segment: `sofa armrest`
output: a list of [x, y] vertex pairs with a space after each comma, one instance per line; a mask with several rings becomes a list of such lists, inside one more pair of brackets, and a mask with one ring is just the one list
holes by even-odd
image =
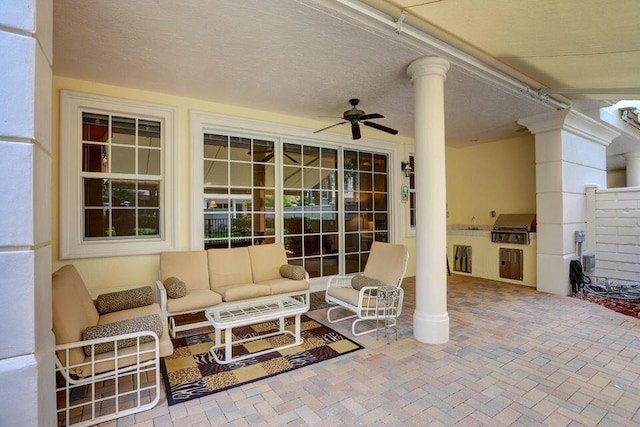
[[168, 317], [167, 304], [167, 298], [168, 298], [166, 289], [162, 281], [158, 280], [156, 282], [156, 299], [161, 308], [162, 312], [165, 317]]
[[[116, 364], [120, 373], [137, 369], [141, 367], [150, 365], [158, 361], [160, 356], [159, 339], [158, 335], [152, 331], [139, 331], [125, 334], [55, 345], [56, 356], [56, 370], [60, 372], [68, 382], [75, 384], [82, 383], [85, 378], [91, 377], [91, 381], [95, 381], [113, 376], [113, 369]], [[106, 353], [98, 354], [94, 352], [79, 363], [71, 363], [71, 353], [77, 349], [83, 351], [86, 346], [92, 348], [103, 343], [112, 343], [116, 350]], [[126, 347], [119, 347], [118, 342], [123, 340], [135, 340], [135, 345]], [[147, 342], [142, 343], [143, 337]]]
[[[110, 337], [100, 338], [57, 345], [55, 349], [57, 355], [55, 359], [56, 383], [55, 389], [57, 398], [56, 411], [59, 423], [63, 419], [65, 425], [71, 425], [72, 415], [79, 407], [82, 411], [83, 423], [73, 425], [102, 425], [107, 421], [153, 408], [159, 401], [161, 393], [160, 350], [160, 340], [154, 332], [141, 331]], [[86, 344], [92, 347], [109, 342], [116, 344], [120, 339], [133, 340], [137, 343], [133, 347], [119, 348], [112, 352], [88, 356], [78, 362], [70, 363], [71, 353], [81, 351]], [[115, 401], [116, 406], [105, 412], [101, 412], [100, 406]], [[116, 387], [105, 387], [105, 383], [116, 384]], [[146, 338], [151, 342], [141, 343], [142, 338]], [[128, 402], [120, 407], [117, 402]], [[126, 387], [118, 387], [117, 384], [126, 384]], [[141, 399], [147, 393], [149, 398]], [[141, 380], [141, 373], [145, 379]]]

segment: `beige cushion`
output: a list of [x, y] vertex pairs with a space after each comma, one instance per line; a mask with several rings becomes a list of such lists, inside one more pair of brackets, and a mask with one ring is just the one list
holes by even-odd
[[[353, 307], [357, 307], [359, 302], [359, 291], [354, 289], [350, 287], [329, 287], [327, 291], [328, 295], [333, 297]], [[376, 298], [377, 297], [373, 296], [368, 298], [366, 296], [363, 301], [363, 307], [369, 306], [370, 307], [376, 307]]]
[[251, 270], [251, 263], [249, 259], [249, 253], [246, 247], [238, 248], [216, 249], [210, 249], [207, 251], [208, 263], [208, 269], [210, 284], [210, 289], [218, 292], [218, 288], [225, 287], [230, 285], [249, 284], [253, 282]]
[[362, 274], [358, 274], [353, 276], [350, 283], [353, 288], [359, 291], [364, 287], [378, 287], [385, 286], [385, 283], [379, 280], [366, 276]]
[[258, 284], [268, 286], [270, 289], [270, 295], [276, 295], [295, 292], [303, 292], [309, 290], [309, 283], [304, 280], [294, 280], [283, 278], [279, 278], [261, 282]]
[[253, 282], [256, 283], [279, 278], [283, 276], [280, 275], [280, 267], [288, 263], [285, 250], [284, 244], [280, 243], [258, 245], [250, 246], [248, 249], [251, 262], [251, 268], [253, 276]]
[[[73, 265], [65, 265], [52, 275], [52, 327], [57, 345], [81, 341], [83, 332], [87, 327], [98, 325], [99, 315], [82, 279]], [[85, 356], [81, 348], [70, 349], [69, 359], [71, 364], [81, 363]], [[59, 351], [58, 355], [61, 361], [65, 363], [63, 352]]]
[[373, 242], [369, 256], [364, 270], [362, 274], [366, 276], [380, 280], [386, 285], [394, 287], [398, 286], [400, 281], [404, 275], [408, 253], [407, 248], [403, 245], [378, 242]]
[[181, 298], [187, 295], [187, 289], [185, 283], [179, 279], [175, 277], [168, 277], [164, 282], [165, 289], [169, 298]]
[[279, 268], [279, 273], [283, 278], [287, 278], [293, 280], [304, 280], [306, 277], [306, 270], [301, 266], [296, 265], [284, 264]]
[[150, 286], [136, 288], [114, 292], [107, 293], [98, 295], [95, 304], [99, 314], [104, 314], [112, 312], [149, 305], [155, 303], [155, 296], [153, 290]]
[[170, 277], [177, 277], [185, 283], [187, 290], [202, 289], [209, 289], [209, 275], [207, 261], [207, 254], [204, 250], [201, 251], [164, 252], [160, 254], [160, 269], [161, 281], [163, 282]]
[[[163, 316], [162, 311], [159, 305], [155, 303], [151, 305], [107, 314], [100, 317], [100, 321], [104, 323], [114, 322], [129, 318], [153, 314], [157, 314], [162, 317], [163, 331], [159, 341], [159, 352], [161, 357], [170, 356], [173, 352], [173, 347], [168, 330], [166, 317]], [[114, 356], [113, 352], [106, 353], [94, 356], [95, 364], [93, 373], [99, 373], [108, 371], [114, 369], [114, 360], [108, 360]], [[131, 357], [123, 357], [118, 359], [118, 367], [126, 367], [137, 362], [136, 347], [128, 347], [118, 352], [119, 356], [132, 355]], [[91, 367], [91, 363], [92, 358], [84, 355], [82, 348], [76, 348], [84, 358], [78, 361], [86, 364], [73, 370], [73, 373], [81, 377], [85, 377], [92, 374]], [[141, 351], [153, 349], [154, 343], [145, 343], [141, 345]], [[153, 355], [147, 352], [140, 357], [141, 361], [149, 360]]]
[[270, 286], [261, 284], [243, 284], [241, 285], [232, 285], [220, 287], [216, 289], [216, 293], [220, 293], [224, 302], [235, 301], [258, 297], [267, 296], [272, 292]]
[[166, 318], [163, 314], [159, 304], [155, 303], [154, 304], [142, 307], [110, 313], [100, 316], [98, 324], [104, 324], [116, 322], [121, 320], [154, 314], [160, 315], [163, 320], [163, 332], [160, 341], [160, 355], [163, 356], [171, 355], [173, 352], [173, 346], [169, 334], [167, 333], [168, 327]]
[[[163, 329], [161, 316], [157, 314], [148, 315], [119, 321], [111, 323], [88, 327], [83, 334], [83, 340], [91, 340], [99, 338], [113, 337], [119, 335], [137, 332], [148, 331], [155, 332], [158, 337], [162, 336]], [[114, 351], [114, 342], [110, 341], [93, 345], [93, 351], [91, 345], [84, 346], [84, 351], [87, 356]], [[117, 341], [118, 350], [128, 347], [135, 346], [138, 342], [137, 338], [122, 339]], [[144, 336], [139, 338], [140, 343], [144, 343], [153, 341], [152, 336]]]
[[222, 301], [221, 295], [210, 290], [198, 290], [190, 290], [184, 297], [176, 299], [171, 298], [167, 299], [167, 311], [169, 314], [176, 313], [192, 312], [209, 307], [220, 304]]

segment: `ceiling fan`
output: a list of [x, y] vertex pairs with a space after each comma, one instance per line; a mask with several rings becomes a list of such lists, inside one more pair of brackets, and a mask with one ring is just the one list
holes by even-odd
[[388, 133], [394, 135], [398, 134], [397, 130], [367, 120], [384, 118], [384, 116], [377, 113], [367, 114], [363, 111], [357, 108], [360, 99], [349, 99], [349, 102], [353, 107], [343, 113], [342, 121], [340, 122], [315, 131], [314, 133], [318, 133], [327, 129], [347, 123], [351, 123], [352, 133], [353, 140], [361, 139], [361, 133], [359, 123], [361, 122], [365, 125]]

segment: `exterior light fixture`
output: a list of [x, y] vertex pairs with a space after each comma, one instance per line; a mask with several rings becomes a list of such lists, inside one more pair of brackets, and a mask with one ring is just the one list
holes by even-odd
[[401, 169], [403, 170], [404, 174], [405, 177], [408, 178], [410, 177], [412, 170], [412, 169], [409, 162], [401, 162]]

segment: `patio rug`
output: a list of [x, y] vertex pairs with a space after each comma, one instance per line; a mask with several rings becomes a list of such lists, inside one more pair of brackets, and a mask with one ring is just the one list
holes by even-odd
[[331, 305], [325, 301], [325, 290], [321, 291], [310, 293], [310, 307], [309, 311], [312, 311], [327, 308]]
[[[302, 314], [301, 319], [301, 336], [304, 342], [300, 345], [224, 365], [216, 363], [209, 351], [214, 341], [214, 334], [210, 332], [173, 339], [174, 353], [170, 356], [161, 359], [161, 369], [169, 406], [276, 375], [356, 351], [363, 347], [330, 328]], [[278, 330], [278, 320], [249, 326], [233, 328], [234, 339], [241, 339]], [[293, 342], [293, 338], [287, 335], [281, 335], [247, 343], [261, 349]], [[242, 343], [233, 347], [233, 356], [249, 353], [247, 349]], [[293, 331], [293, 318], [287, 318], [286, 329]], [[221, 352], [218, 357], [223, 357]]]

